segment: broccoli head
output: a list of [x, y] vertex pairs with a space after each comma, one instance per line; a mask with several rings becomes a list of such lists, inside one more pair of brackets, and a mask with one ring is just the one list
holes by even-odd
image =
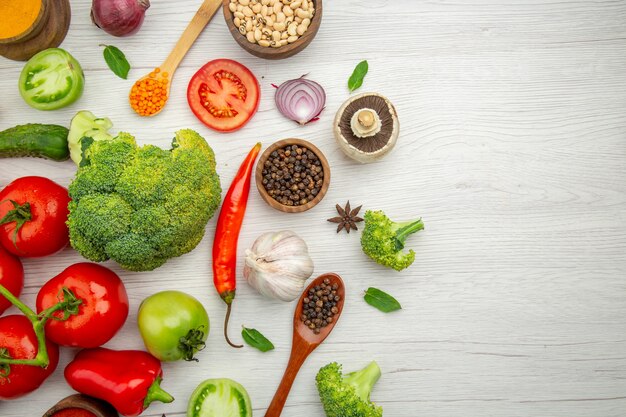
[[133, 137], [127, 133], [121, 133], [113, 139], [93, 140], [82, 138], [83, 157], [75, 178], [69, 187], [70, 198], [68, 223], [71, 245], [87, 259], [98, 262], [112, 259], [128, 270], [143, 271], [155, 269], [163, 264], [170, 258], [182, 255], [194, 249], [203, 238], [206, 224], [218, 207], [221, 199], [221, 190], [214, 153], [204, 139], [195, 131], [186, 129], [176, 132], [170, 151], [151, 145], [138, 147]]
[[424, 225], [421, 219], [408, 222], [397, 223], [392, 221], [381, 211], [367, 211], [364, 216], [365, 224], [361, 238], [361, 243], [364, 253], [381, 265], [392, 268], [399, 271], [408, 267], [415, 261], [415, 253], [412, 249], [407, 253], [403, 251], [406, 238], [410, 235], [424, 228]]
[[377, 406], [370, 401], [370, 392], [382, 374], [376, 362], [372, 361], [368, 366], [361, 370], [343, 375], [341, 365], [334, 362], [322, 367], [316, 377], [316, 382], [322, 404], [327, 417], [382, 417], [383, 413], [382, 407]]

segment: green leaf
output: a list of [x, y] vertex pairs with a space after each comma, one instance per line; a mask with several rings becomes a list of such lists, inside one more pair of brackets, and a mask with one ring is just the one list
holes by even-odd
[[357, 89], [362, 85], [364, 78], [368, 71], [368, 63], [365, 59], [356, 66], [353, 72], [348, 81], [348, 87], [350, 92], [351, 92]]
[[399, 302], [395, 298], [388, 294], [376, 288], [371, 287], [365, 292], [364, 299], [367, 303], [381, 311], [386, 313], [398, 310], [402, 308]]
[[264, 336], [260, 332], [255, 329], [250, 329], [242, 326], [242, 337], [247, 344], [263, 352], [266, 352], [270, 350], [274, 349], [274, 345]]
[[105, 47], [103, 54], [105, 60], [109, 68], [120, 78], [127, 79], [128, 73], [130, 69], [130, 65], [127, 60], [124, 54], [121, 50], [114, 46], [110, 45], [99, 45]]

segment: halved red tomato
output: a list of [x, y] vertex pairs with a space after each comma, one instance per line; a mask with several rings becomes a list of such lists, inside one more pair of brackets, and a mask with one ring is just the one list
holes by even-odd
[[207, 126], [217, 131], [226, 132], [234, 131], [244, 126], [257, 111], [260, 93], [259, 85], [257, 79], [247, 67], [233, 60], [227, 59], [219, 59], [207, 62], [192, 78], [188, 86], [187, 97], [191, 109], [198, 119]]

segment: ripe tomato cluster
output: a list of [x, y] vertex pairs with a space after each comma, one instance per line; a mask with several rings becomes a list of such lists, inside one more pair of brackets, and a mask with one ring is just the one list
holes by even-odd
[[[59, 355], [59, 345], [87, 348], [100, 346], [112, 338], [125, 322], [129, 311], [128, 297], [122, 281], [113, 271], [94, 263], [78, 263], [70, 266], [45, 283], [38, 292], [36, 302], [36, 313], [19, 300], [24, 281], [24, 269], [20, 258], [48, 256], [60, 251], [68, 245], [69, 240], [67, 226], [67, 205], [70, 200], [66, 189], [47, 178], [39, 177], [23, 177], [12, 182], [0, 192], [0, 316], [14, 304], [23, 314], [11, 314], [0, 317], [0, 400], [13, 399], [37, 389], [57, 367]], [[41, 339], [46, 342], [40, 346]]]

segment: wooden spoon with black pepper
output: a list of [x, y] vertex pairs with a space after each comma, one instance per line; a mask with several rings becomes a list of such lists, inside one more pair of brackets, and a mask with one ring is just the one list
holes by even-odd
[[[314, 279], [304, 291], [299, 300], [294, 313], [294, 328], [291, 353], [289, 361], [281, 382], [264, 417], [276, 417], [280, 416], [293, 383], [300, 368], [310, 353], [314, 350], [323, 342], [333, 329], [337, 322], [343, 309], [345, 294], [345, 286], [340, 276], [333, 273], [326, 273]], [[319, 328], [319, 333], [305, 324], [302, 319], [304, 299], [309, 296], [310, 290], [323, 285], [331, 288], [339, 299], [333, 303], [336, 312], [332, 316], [332, 320], [323, 327]]]

